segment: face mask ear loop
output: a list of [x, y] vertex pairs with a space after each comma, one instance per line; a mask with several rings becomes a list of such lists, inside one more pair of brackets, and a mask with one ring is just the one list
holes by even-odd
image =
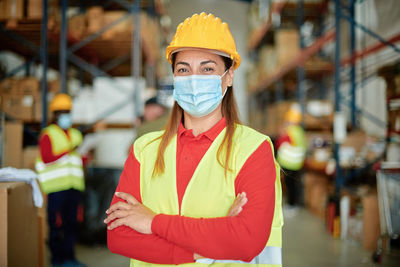
[[[222, 78], [229, 70], [228, 68], [220, 77], [222, 80]], [[228, 87], [225, 88], [227, 89], [225, 89], [223, 94], [222, 97], [223, 99], [228, 89]]]
[[223, 95], [222, 96], [223, 99], [229, 87], [226, 87], [226, 88]]
[[225, 76], [225, 75], [229, 70], [228, 68], [220, 77], [222, 80], [223, 76]]

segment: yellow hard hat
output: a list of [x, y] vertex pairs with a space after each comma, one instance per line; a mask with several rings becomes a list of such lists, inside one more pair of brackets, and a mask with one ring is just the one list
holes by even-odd
[[300, 105], [297, 103], [293, 103], [290, 108], [285, 114], [285, 121], [291, 123], [299, 124], [301, 122], [302, 118], [302, 114]]
[[71, 110], [72, 108], [72, 101], [70, 96], [66, 94], [57, 94], [52, 100], [49, 108], [51, 112], [62, 110]]
[[223, 22], [220, 18], [216, 17], [212, 14], [207, 14], [203, 12], [200, 14], [195, 14], [185, 20], [184, 22], [180, 23], [172, 40], [165, 52], [166, 59], [172, 64], [172, 53], [189, 48], [198, 48], [209, 49], [218, 54], [231, 58], [234, 63], [234, 69], [238, 68], [241, 62], [241, 58], [236, 49], [236, 45], [227, 23]]

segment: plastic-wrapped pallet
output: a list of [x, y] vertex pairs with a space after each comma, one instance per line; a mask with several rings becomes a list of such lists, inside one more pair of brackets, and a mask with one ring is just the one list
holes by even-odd
[[96, 114], [95, 111], [96, 109], [95, 104], [94, 93], [92, 89], [88, 88], [83, 88], [79, 93], [73, 100], [73, 104], [72, 111], [71, 111], [73, 123], [81, 124], [85, 124], [94, 122]]
[[[133, 123], [135, 119], [135, 110], [134, 95], [135, 89], [141, 90], [139, 91], [144, 93], [145, 84], [145, 80], [141, 78], [136, 81], [130, 77], [118, 77], [114, 78], [98, 77], [93, 81], [95, 105], [96, 114], [96, 118], [104, 118], [105, 123]], [[143, 104], [144, 100], [140, 100], [139, 103]]]
[[95, 151], [95, 156], [94, 165], [98, 167], [107, 168], [118, 168], [122, 169], [129, 152], [129, 150], [136, 136], [136, 132], [132, 129], [108, 129], [103, 131], [95, 133], [97, 141], [97, 145]]

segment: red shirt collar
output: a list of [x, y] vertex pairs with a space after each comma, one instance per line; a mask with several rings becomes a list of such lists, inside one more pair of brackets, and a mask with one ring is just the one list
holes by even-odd
[[[203, 136], [204, 136], [213, 141], [217, 137], [226, 126], [226, 121], [224, 117], [219, 121], [211, 128], [205, 132], [200, 134], [194, 138], [199, 139]], [[187, 129], [184, 127], [182, 122], [181, 122], [178, 128], [178, 137], [182, 137], [180, 136], [185, 135], [192, 137], [194, 137], [192, 129]]]

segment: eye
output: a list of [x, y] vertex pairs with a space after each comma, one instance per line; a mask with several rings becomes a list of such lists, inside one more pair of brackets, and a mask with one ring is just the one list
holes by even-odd
[[184, 73], [188, 72], [187, 68], [178, 68], [177, 71], [179, 73]]
[[215, 70], [213, 67], [207, 66], [203, 68], [202, 72], [205, 73], [213, 73]]

